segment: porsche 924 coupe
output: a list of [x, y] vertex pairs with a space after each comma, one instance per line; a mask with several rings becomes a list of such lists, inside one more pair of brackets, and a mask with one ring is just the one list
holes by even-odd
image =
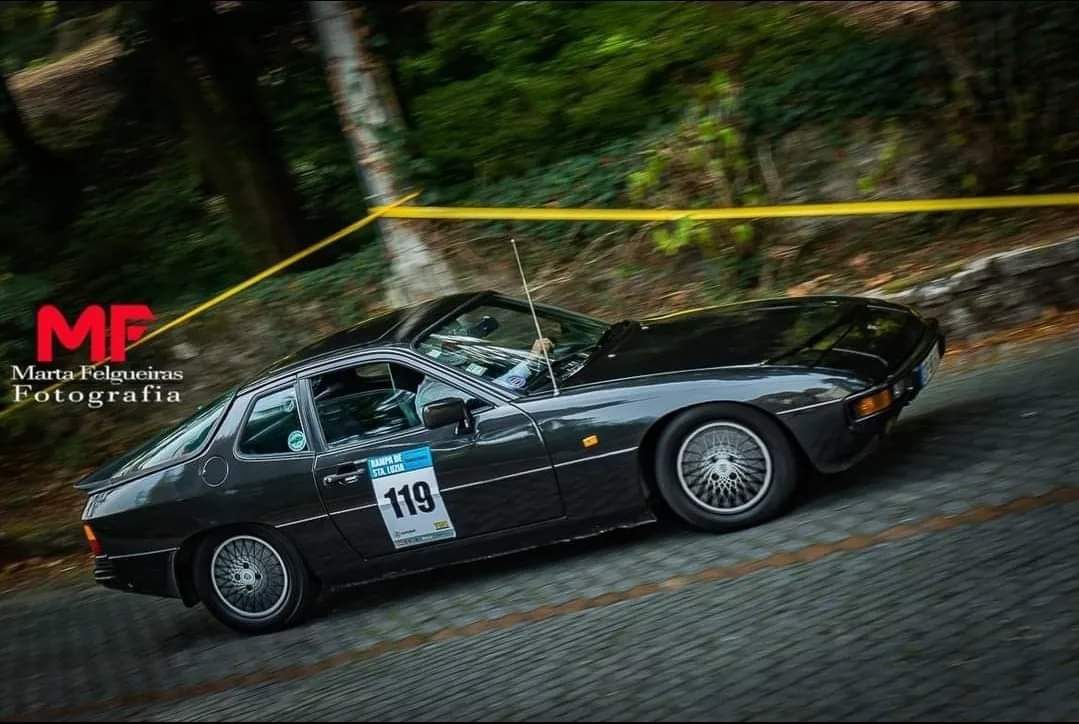
[[188, 606], [201, 602], [227, 626], [255, 634], [300, 622], [320, 588], [370, 581], [654, 521], [661, 504], [697, 529], [721, 532], [758, 524], [782, 512], [806, 471], [841, 472], [863, 457], [931, 378], [945, 349], [938, 323], [905, 306], [857, 297], [809, 297], [751, 302], [649, 320], [609, 323], [551, 306], [537, 304], [535, 320], [526, 303], [492, 292], [450, 296], [373, 318], [302, 349], [206, 406], [182, 424], [77, 482], [89, 497], [83, 517], [99, 583], [123, 590], [180, 598]]

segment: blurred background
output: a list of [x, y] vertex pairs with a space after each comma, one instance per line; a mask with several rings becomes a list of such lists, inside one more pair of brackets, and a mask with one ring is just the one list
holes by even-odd
[[[562, 3], [396, 2], [2, 2], [0, 13], [0, 364], [33, 363], [35, 310], [54, 302], [72, 317], [86, 304], [147, 303], [165, 321], [365, 214], [367, 206], [421, 188], [420, 204], [495, 206], [698, 207], [1068, 191], [1079, 181], [1079, 4], [1070, 2]], [[394, 305], [452, 289], [494, 288], [520, 294], [507, 239], [516, 236], [538, 298], [612, 320], [766, 295], [901, 290], [980, 255], [1070, 237], [1079, 224], [1070, 208], [903, 216], [673, 224], [382, 222], [351, 236], [132, 353], [131, 365], [184, 369], [183, 404], [126, 406], [30, 405], [0, 421], [0, 570], [15, 571], [30, 561], [83, 552], [75, 479], [298, 346]]]

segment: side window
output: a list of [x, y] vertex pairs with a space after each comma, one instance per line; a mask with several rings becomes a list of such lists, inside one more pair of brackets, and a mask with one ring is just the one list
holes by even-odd
[[241, 453], [251, 455], [263, 455], [302, 452], [310, 449], [301, 425], [294, 391], [291, 387], [259, 397], [252, 407], [243, 427], [238, 448]]
[[333, 371], [311, 379], [312, 392], [318, 417], [327, 445], [332, 447], [420, 426], [422, 405], [432, 400], [453, 396], [468, 400], [470, 396], [466, 393], [428, 377], [424, 373], [396, 363], [369, 363]]

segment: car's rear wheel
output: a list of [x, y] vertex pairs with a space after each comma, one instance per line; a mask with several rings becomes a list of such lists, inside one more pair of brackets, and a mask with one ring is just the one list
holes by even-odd
[[674, 419], [661, 433], [656, 450], [656, 479], [663, 498], [675, 513], [690, 524], [710, 531], [727, 531], [758, 524], [780, 513], [790, 500], [797, 486], [799, 475], [798, 458], [789, 439], [776, 422], [765, 414], [744, 406], [727, 404], [710, 404], [691, 409]]
[[194, 558], [194, 581], [200, 598], [214, 616], [229, 627], [247, 633], [262, 633], [278, 630], [296, 624], [304, 618], [315, 595], [315, 586], [300, 555], [288, 539], [273, 530], [252, 528], [211, 534], [202, 542]]

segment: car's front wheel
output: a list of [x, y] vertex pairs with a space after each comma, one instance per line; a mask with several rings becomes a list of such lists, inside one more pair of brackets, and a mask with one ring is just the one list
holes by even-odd
[[277, 630], [296, 624], [304, 618], [315, 594], [315, 587], [302, 559], [289, 540], [276, 531], [252, 528], [211, 534], [202, 542], [194, 558], [194, 581], [200, 598], [213, 615], [229, 627], [247, 633], [263, 633]]
[[656, 479], [662, 496], [674, 512], [690, 524], [710, 531], [726, 531], [755, 525], [777, 515], [790, 500], [797, 486], [799, 475], [799, 461], [791, 442], [776, 422], [764, 413], [740, 405], [712, 404], [691, 409], [674, 419], [661, 433], [656, 450]]

